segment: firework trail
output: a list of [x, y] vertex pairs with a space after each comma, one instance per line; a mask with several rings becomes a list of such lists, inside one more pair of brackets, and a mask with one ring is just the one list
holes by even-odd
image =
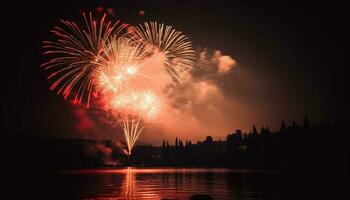
[[106, 20], [106, 15], [105, 13], [99, 22], [94, 20], [91, 13], [87, 16], [83, 13], [85, 24], [83, 25], [79, 25], [72, 21], [62, 20], [61, 19], [62, 27], [56, 26], [51, 32], [56, 36], [56, 40], [52, 41], [43, 41], [43, 47], [45, 50], [44, 54], [49, 54], [53, 57], [49, 61], [41, 65], [44, 69], [49, 71], [50, 73], [47, 79], [52, 81], [50, 89], [53, 90], [57, 89], [57, 94], [62, 94], [66, 100], [70, 94], [74, 92], [74, 103], [86, 102], [87, 107], [89, 107], [91, 94], [93, 93], [94, 81], [93, 75], [95, 72], [98, 61], [99, 55], [104, 44], [111, 36], [119, 34], [127, 25], [117, 21], [113, 23], [110, 21]]
[[128, 92], [117, 95], [112, 99], [111, 104], [112, 109], [117, 113], [118, 117], [123, 123], [123, 131], [126, 141], [128, 149], [128, 154], [130, 154], [144, 127], [144, 123], [147, 121], [155, 118], [160, 110], [161, 104], [158, 97], [150, 91], [128, 91]]

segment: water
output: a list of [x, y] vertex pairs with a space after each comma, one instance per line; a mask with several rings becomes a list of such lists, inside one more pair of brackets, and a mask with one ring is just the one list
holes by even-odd
[[278, 172], [273, 172], [253, 170], [212, 169], [200, 168], [130, 168], [112, 169], [84, 170], [66, 171], [60, 173], [60, 182], [64, 183], [60, 189], [70, 195], [71, 199], [103, 200], [136, 199], [141, 200], [174, 199], [185, 200], [196, 194], [209, 195], [214, 199], [242, 199], [246, 200], [269, 199], [281, 199], [281, 194], [279, 193], [280, 175]]

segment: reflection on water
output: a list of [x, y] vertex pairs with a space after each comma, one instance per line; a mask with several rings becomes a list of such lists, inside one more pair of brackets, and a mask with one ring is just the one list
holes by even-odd
[[120, 196], [127, 200], [142, 199], [160, 199], [160, 196], [155, 193], [154, 191], [150, 190], [146, 192], [144, 191], [139, 191], [138, 189], [137, 182], [135, 179], [135, 172], [136, 170], [130, 167], [128, 167], [125, 171], [125, 178], [120, 191]]
[[278, 173], [268, 173], [263, 171], [241, 170], [218, 169], [176, 168], [130, 168], [116, 169], [83, 170], [69, 171], [63, 173], [67, 183], [66, 187], [70, 187], [75, 199], [81, 199], [100, 200], [104, 199], [108, 200], [127, 199], [127, 200], [136, 199], [144, 200], [151, 199], [188, 199], [195, 194], [204, 194], [209, 195], [216, 199], [279, 199], [276, 188], [278, 184]]
[[126, 199], [136, 199], [135, 181], [135, 177], [134, 170], [132, 168], [128, 168], [126, 174], [125, 183], [124, 181], [123, 186], [121, 190], [122, 196]]

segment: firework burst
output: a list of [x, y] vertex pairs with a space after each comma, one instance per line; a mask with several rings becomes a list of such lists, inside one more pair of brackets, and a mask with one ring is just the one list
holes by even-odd
[[195, 52], [192, 47], [192, 44], [187, 36], [186, 36], [179, 31], [176, 31], [172, 26], [168, 26], [164, 24], [160, 24], [156, 22], [148, 22], [136, 26], [134, 30], [130, 33], [130, 37], [136, 41], [145, 43], [145, 51], [150, 55], [156, 55], [162, 63], [163, 69], [168, 75], [168, 85], [175, 86], [182, 83], [185, 80], [189, 78], [194, 65], [194, 61], [196, 58]]
[[105, 43], [112, 35], [117, 35], [128, 25], [122, 24], [117, 20], [114, 24], [110, 21], [106, 20], [106, 15], [105, 13], [99, 22], [94, 20], [91, 13], [87, 16], [83, 13], [85, 24], [81, 26], [72, 21], [62, 20], [61, 19], [62, 27], [56, 26], [51, 32], [56, 36], [56, 40], [52, 41], [43, 41], [43, 47], [45, 50], [44, 54], [49, 54], [53, 57], [47, 62], [41, 65], [50, 72], [48, 80], [52, 81], [50, 89], [53, 90], [57, 90], [57, 94], [62, 94], [66, 100], [70, 94], [74, 93], [74, 103], [86, 102], [87, 107], [89, 107], [90, 98], [93, 91], [94, 83], [93, 75], [97, 68], [98, 58]]
[[123, 37], [114, 37], [106, 43], [103, 48], [98, 58], [96, 63], [98, 67], [94, 75], [96, 80], [96, 84], [99, 89], [103, 92], [122, 92], [130, 89], [131, 85], [130, 80], [136, 77], [141, 77], [142, 75], [139, 71], [139, 65], [142, 60], [145, 56], [144, 48], [142, 43], [133, 43], [130, 39]]

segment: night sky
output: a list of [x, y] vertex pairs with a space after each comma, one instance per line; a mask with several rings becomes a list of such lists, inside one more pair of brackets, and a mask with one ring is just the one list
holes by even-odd
[[[281, 2], [274, 4], [263, 1], [254, 2], [248, 1], [185, 1], [139, 1], [135, 0], [113, 1], [77, 1], [65, 2], [56, 0], [36, 2], [32, 1], [19, 2], [4, 0], [1, 4], [1, 36], [2, 55], [1, 98], [2, 132], [32, 134], [48, 136], [77, 138], [84, 137], [92, 138], [101, 137], [111, 138], [115, 133], [104, 124], [89, 118], [89, 112], [66, 101], [49, 90], [49, 84], [46, 80], [47, 75], [39, 66], [46, 60], [42, 54], [41, 41], [53, 38], [49, 31], [63, 19], [80, 20], [82, 11], [93, 11], [98, 7], [113, 8], [117, 18], [130, 24], [135, 24], [151, 20], [170, 24], [190, 37], [196, 50], [207, 52], [208, 58], [217, 50], [235, 60], [237, 64], [228, 73], [221, 76], [202, 72], [194, 79], [199, 83], [210, 83], [214, 88], [212, 101], [199, 102], [190, 115], [198, 120], [198, 129], [192, 128], [190, 123], [183, 128], [170, 131], [163, 127], [157, 127], [148, 132], [148, 136], [143, 137], [143, 141], [157, 143], [164, 138], [172, 138], [179, 136], [185, 139], [204, 139], [208, 133], [221, 140], [230, 132], [238, 128], [248, 132], [254, 122], [259, 128], [265, 124], [274, 130], [278, 129], [282, 118], [289, 124], [293, 119], [300, 123], [307, 114], [312, 123], [327, 121], [334, 122], [347, 116], [346, 85], [345, 63], [341, 61], [345, 56], [343, 41], [345, 35], [337, 25], [343, 24], [344, 17], [339, 5], [324, 5], [319, 2], [294, 1], [288, 4]], [[79, 123], [85, 120], [95, 121], [93, 130], [79, 131]], [[217, 113], [206, 111], [209, 104], [214, 106]], [[141, 10], [146, 11], [144, 16], [138, 15]], [[186, 120], [186, 116], [179, 114], [180, 118]], [[201, 84], [187, 87], [194, 88]]]

